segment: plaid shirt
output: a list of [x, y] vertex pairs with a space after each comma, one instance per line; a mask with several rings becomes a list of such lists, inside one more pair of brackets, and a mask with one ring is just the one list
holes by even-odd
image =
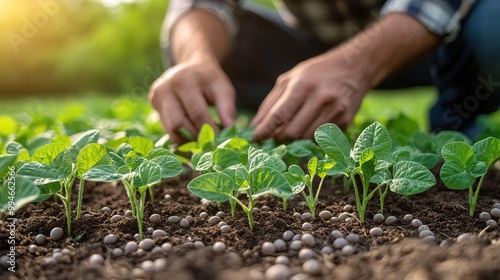
[[[308, 35], [318, 37], [324, 44], [335, 45], [351, 37], [367, 26], [371, 22], [375, 21], [380, 17], [392, 13], [404, 13], [414, 17], [427, 27], [432, 32], [441, 36], [446, 36], [451, 41], [460, 28], [460, 22], [477, 0], [350, 0], [282, 0], [277, 6], [284, 21], [289, 25], [298, 28]], [[167, 31], [182, 14], [194, 7], [212, 12], [218, 16], [226, 25], [231, 34], [235, 37], [238, 27], [234, 15], [234, 11], [239, 8], [243, 1], [235, 0], [171, 0], [164, 27]], [[163, 32], [166, 37], [162, 39], [162, 44], [168, 44], [168, 32]]]

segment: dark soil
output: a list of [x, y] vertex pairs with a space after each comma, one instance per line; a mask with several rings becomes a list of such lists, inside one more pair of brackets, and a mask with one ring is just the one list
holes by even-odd
[[[127, 254], [120, 257], [111, 257], [112, 248], [122, 248], [138, 232], [135, 218], [124, 217], [120, 222], [112, 223], [110, 219], [113, 214], [122, 214], [130, 207], [122, 185], [86, 183], [84, 202], [84, 213], [91, 214], [73, 222], [73, 236], [58, 242], [48, 241], [34, 252], [29, 252], [28, 246], [34, 243], [34, 237], [40, 233], [49, 236], [51, 229], [56, 226], [66, 229], [66, 222], [62, 205], [52, 200], [30, 205], [16, 214], [19, 222], [16, 228], [16, 273], [11, 273], [1, 266], [0, 279], [133, 279], [144, 278], [135, 270], [143, 261], [166, 258], [167, 266], [165, 270], [147, 275], [146, 279], [264, 279], [264, 271], [273, 264], [277, 254], [290, 256], [290, 267], [295, 279], [396, 279], [415, 280], [438, 279], [500, 279], [500, 228], [486, 229], [486, 224], [477, 217], [482, 210], [489, 212], [493, 203], [500, 202], [500, 170], [489, 172], [481, 190], [475, 216], [471, 218], [468, 214], [468, 191], [450, 191], [439, 184], [424, 194], [406, 197], [389, 194], [386, 200], [386, 216], [395, 215], [399, 222], [390, 226], [373, 222], [372, 217], [378, 210], [378, 197], [373, 199], [367, 212], [365, 224], [341, 222], [335, 224], [317, 219], [311, 222], [313, 230], [307, 231], [316, 237], [315, 257], [323, 266], [321, 275], [311, 276], [302, 273], [302, 262], [298, 257], [298, 251], [288, 251], [265, 256], [261, 251], [261, 244], [281, 238], [284, 231], [291, 230], [295, 233], [306, 233], [301, 228], [304, 221], [293, 216], [294, 211], [301, 213], [309, 211], [301, 196], [289, 201], [287, 211], [283, 210], [281, 200], [273, 197], [259, 198], [257, 207], [266, 206], [270, 208], [255, 214], [254, 230], [250, 232], [246, 216], [238, 207], [236, 218], [231, 218], [229, 204], [201, 204], [199, 198], [189, 193], [186, 187], [189, 177], [168, 182], [155, 188], [155, 201], [147, 204], [144, 229], [150, 227], [164, 230], [170, 235], [155, 239], [157, 246], [167, 241], [173, 245], [172, 251], [155, 253], [147, 252]], [[317, 213], [323, 210], [330, 210], [335, 216], [339, 215], [346, 204], [356, 205], [353, 194], [342, 190], [341, 181], [332, 186], [323, 188]], [[356, 233], [360, 238], [355, 256], [344, 256], [339, 249], [328, 255], [321, 255], [319, 250], [326, 245], [332, 246], [332, 239], [329, 235], [336, 228], [345, 234]], [[424, 242], [419, 239], [417, 229], [402, 219], [405, 214], [412, 214], [430, 228], [436, 238], [436, 242]], [[231, 228], [230, 232], [224, 233], [215, 225], [210, 225], [198, 216], [204, 210], [211, 216], [222, 210], [227, 215], [223, 219]], [[0, 230], [0, 256], [9, 253], [7, 222], [4, 218]], [[71, 253], [60, 258], [55, 266], [46, 264], [44, 259], [51, 255], [54, 248], [69, 248]], [[186, 228], [166, 222], [170, 215], [176, 215], [182, 218], [191, 214], [195, 222]], [[98, 253], [105, 257], [105, 265], [91, 265], [88, 260], [93, 253]], [[209, 247], [218, 241], [223, 241], [227, 246], [225, 254], [214, 253]], [[105, 245], [102, 240], [109, 232], [117, 235], [120, 241], [113, 245]], [[369, 231], [375, 225], [385, 230], [382, 237], [371, 237]], [[161, 223], [152, 224], [148, 217], [154, 213], [161, 215]], [[462, 242], [457, 242], [457, 236], [470, 232], [471, 238]], [[195, 250], [192, 241], [202, 241], [207, 247]], [[109, 214], [99, 210], [105, 205], [114, 210]], [[163, 197], [169, 193], [173, 199], [168, 201]]]

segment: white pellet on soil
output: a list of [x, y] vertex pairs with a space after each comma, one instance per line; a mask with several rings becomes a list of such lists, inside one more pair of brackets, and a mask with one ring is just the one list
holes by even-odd
[[344, 238], [350, 243], [358, 243], [359, 241], [359, 236], [356, 234], [349, 234]]
[[270, 207], [269, 207], [265, 205], [261, 207], [261, 210], [264, 211], [270, 211], [271, 210]]
[[115, 223], [121, 221], [123, 217], [120, 215], [113, 215], [111, 218], [111, 222]]
[[322, 253], [320, 254], [326, 255], [330, 254], [334, 251], [333, 250], [330, 246], [326, 246], [322, 248], [320, 252]]
[[113, 234], [109, 234], [107, 235], [103, 238], [103, 242], [106, 244], [111, 245], [111, 244], [115, 244], [118, 240], [117, 236]]
[[345, 218], [346, 220], [349, 216], [349, 213], [345, 212], [341, 213], [338, 217], [338, 220], [341, 221], [345, 221]]
[[52, 241], [58, 241], [64, 238], [64, 232], [62, 228], [58, 227], [54, 227], [51, 231], [50, 233], [50, 237]]
[[134, 278], [138, 278], [142, 279], [147, 277], [147, 275], [145, 271], [141, 268], [134, 268], [133, 270], [132, 268], [131, 274], [133, 277]]
[[209, 218], [208, 217], [208, 213], [206, 212], [201, 212], [199, 215], [200, 218], [203, 219]]
[[167, 222], [172, 223], [176, 223], [180, 222], [181, 218], [180, 220], [180, 217], [173, 215], [175, 216], [172, 216], [168, 217]]
[[71, 254], [71, 250], [67, 248], [65, 248], [61, 250], [61, 252], [63, 255], [67, 255]]
[[419, 237], [422, 239], [429, 236], [433, 236], [434, 234], [429, 230], [422, 230], [421, 232], [420, 230]]
[[285, 241], [281, 239], [276, 239], [273, 243], [275, 247], [277, 253], [278, 252], [282, 252], [286, 251], [287, 246], [286, 245]]
[[201, 241], [195, 241], [194, 244], [195, 249], [201, 249], [205, 247], [205, 244]]
[[345, 255], [351, 255], [355, 254], [356, 250], [355, 249], [352, 245], [347, 245], [342, 248], [342, 254]]
[[38, 247], [37, 246], [37, 245], [32, 244], [28, 246], [28, 251], [34, 253], [32, 252], [36, 252]]
[[138, 248], [138, 246], [136, 242], [134, 241], [131, 241], [127, 242], [124, 248], [124, 251], [127, 253], [135, 252]]
[[302, 266], [302, 271], [308, 274], [313, 275], [317, 275], [321, 274], [321, 270], [322, 270], [321, 264], [316, 260], [312, 259], [305, 261], [304, 264]]
[[151, 235], [154, 231], [154, 228], [152, 227], [148, 227], [146, 231], [146, 235], [147, 234]]
[[155, 245], [155, 243], [152, 239], [148, 238], [141, 240], [139, 244], [139, 248], [140, 248], [146, 251], [150, 251]]
[[339, 221], [337, 217], [333, 217], [331, 218], [330, 219], [330, 223], [333, 224], [337, 224]]
[[406, 214], [403, 219], [403, 220], [407, 222], [411, 222], [414, 218], [412, 214]]
[[463, 242], [469, 240], [471, 238], [470, 234], [466, 233], [464, 233], [460, 235], [457, 238], [457, 242], [460, 242], [458, 243]]
[[336, 239], [339, 238], [343, 238], [344, 236], [342, 232], [338, 230], [333, 230], [331, 233], [332, 238]]
[[330, 211], [326, 210], [323, 210], [325, 211], [321, 211], [319, 214], [319, 217], [323, 220], [327, 220], [331, 218], [332, 217], [332, 213]]
[[217, 242], [213, 245], [212, 250], [217, 253], [221, 253], [225, 251], [226, 249], [226, 245], [222, 242], [218, 241], [220, 242]]
[[227, 225], [222, 225], [224, 226], [220, 227], [220, 230], [225, 233], [230, 232], [231, 230], [231, 228]]
[[99, 254], [94, 254], [89, 257], [89, 261], [91, 264], [100, 265], [104, 264], [104, 260], [103, 256], [102, 256]]
[[151, 251], [152, 254], [159, 254], [165, 251], [159, 246], [155, 246]]
[[343, 208], [344, 213], [345, 212], [349, 212], [349, 213], [353, 211], [353, 206], [348, 204], [349, 205], [345, 205]]
[[415, 228], [417, 228], [421, 226], [422, 225], [424, 224], [420, 221], [422, 220], [417, 219], [413, 219], [411, 222], [411, 226]]
[[225, 217], [225, 213], [221, 211], [220, 211], [216, 213], [216, 217], [217, 216], [222, 219], [223, 218]]
[[5, 268], [11, 267], [10, 266], [9, 262], [8, 264], [9, 258], [9, 257], [5, 255], [1, 257], [0, 260], [0, 265], [4, 267]]
[[187, 219], [182, 219], [179, 223], [180, 226], [183, 227], [188, 227], [189, 225], [189, 223]]
[[54, 253], [53, 253], [52, 257], [57, 260], [58, 260], [63, 256], [62, 253], [58, 252]]
[[289, 249], [292, 250], [298, 251], [299, 250], [302, 248], [302, 242], [299, 240], [294, 240], [296, 241], [292, 241], [289, 246]]
[[492, 208], [496, 208], [500, 209], [500, 203], [498, 202], [497, 202], [493, 204], [492, 207]]
[[302, 224], [302, 230], [307, 230], [305, 231], [312, 230], [313, 227], [312, 226], [309, 222], [306, 222]]
[[213, 217], [210, 217], [208, 221], [210, 225], [214, 225], [218, 224], [221, 220], [220, 217], [216, 216], [211, 216]]
[[432, 243], [433, 241], [434, 243], [436, 239], [435, 236], [431, 235], [429, 236], [425, 236], [427, 237], [422, 238], [422, 241]]
[[385, 224], [388, 225], [393, 225], [397, 222], [397, 218], [394, 216], [390, 216], [385, 219]]
[[44, 260], [45, 264], [50, 265], [50, 266], [55, 265], [57, 264], [57, 260], [55, 258], [51, 257], [48, 257], [44, 258]]
[[275, 264], [281, 264], [288, 265], [290, 263], [290, 259], [286, 256], [282, 255], [280, 256], [278, 256], [275, 260]]
[[354, 222], [355, 220], [353, 219], [355, 218], [349, 217], [345, 219], [345, 222], [349, 224], [355, 223]]
[[169, 235], [163, 230], [159, 229], [155, 230], [154, 230], [152, 234], [152, 238], [160, 237]]
[[303, 244], [310, 247], [314, 247], [316, 243], [314, 236], [310, 234], [306, 233], [307, 234], [303, 234], [301, 238], [302, 244]]
[[35, 244], [38, 245], [42, 245], [46, 242], [46, 238], [45, 235], [41, 234], [37, 234], [35, 237]]
[[257, 207], [256, 207], [252, 210], [252, 214], [253, 212], [254, 214], [259, 212], [261, 210]]
[[289, 279], [292, 273], [289, 267], [283, 264], [276, 264], [271, 266], [266, 270], [265, 275], [265, 279], [268, 280], [285, 280]]
[[379, 213], [375, 214], [373, 217], [373, 221], [378, 222], [383, 222], [385, 219], [384, 215]]
[[119, 257], [123, 255], [124, 252], [123, 251], [121, 248], [114, 248], [112, 251], [112, 255], [115, 257]]
[[289, 241], [293, 238], [294, 234], [293, 232], [288, 230], [289, 231], [285, 231], [282, 236], [283, 240], [285, 241]]
[[165, 200], [168, 201], [172, 200], [172, 196], [169, 194], [165, 194], [164, 197]]
[[500, 208], [494, 208], [492, 209], [491, 209], [490, 213], [492, 217], [496, 219], [500, 218]]
[[307, 221], [312, 219], [312, 214], [308, 212], [306, 212], [302, 214], [301, 217], [302, 220], [307, 220]]
[[190, 223], [188, 224], [192, 224], [194, 222], [194, 218], [190, 215], [186, 216], [185, 219]]
[[479, 219], [482, 220], [487, 221], [485, 220], [490, 220], [492, 218], [490, 214], [491, 213], [485, 212], [481, 212], [479, 215]]
[[430, 230], [430, 228], [426, 225], [422, 225], [420, 226], [419, 226], [417, 231], [420, 233], [421, 231], [426, 230]]
[[304, 260], [310, 259], [314, 257], [314, 251], [308, 248], [305, 248], [300, 250], [298, 255], [299, 259]]
[[161, 246], [161, 247], [164, 251], [169, 252], [171, 251], [173, 246], [171, 245], [173, 244], [167, 243], [163, 243]]
[[369, 230], [371, 236], [376, 236], [374, 237], [381, 236], [382, 236], [384, 232], [381, 228], [375, 227], [371, 229], [370, 228], [370, 232]]
[[261, 248], [262, 252], [262, 253], [267, 254], [272, 254], [276, 252], [276, 249], [273, 243], [271, 242], [264, 242]]
[[293, 217], [301, 219], [299, 218], [301, 218], [301, 214], [297, 212], [296, 211], [293, 215]]
[[220, 227], [227, 225], [227, 223], [222, 221], [218, 223], [217, 226], [218, 228], [222, 228]]
[[348, 241], [344, 238], [339, 238], [335, 239], [333, 243], [333, 247], [337, 249], [341, 249], [346, 246], [348, 245]]
[[487, 220], [486, 223], [486, 225], [490, 227], [490, 228], [494, 228], [497, 227], [497, 222], [494, 220]]
[[152, 214], [149, 219], [151, 221], [149, 222], [155, 223], [159, 223], [161, 220], [161, 218], [159, 214]]
[[297, 240], [301, 240], [302, 236], [302, 234], [296, 234], [292, 237], [292, 241]]
[[110, 208], [106, 206], [104, 207], [103, 208], [102, 206], [101, 211], [105, 212], [109, 214], [112, 212], [111, 208]]
[[154, 268], [156, 272], [160, 272], [166, 269], [168, 263], [167, 259], [163, 258], [159, 258], [155, 260], [154, 261]]
[[156, 270], [155, 269], [153, 261], [149, 260], [145, 260], [147, 261], [142, 262], [140, 266], [146, 273], [152, 273]]
[[127, 217], [132, 217], [132, 213], [133, 214], [132, 210], [127, 210], [124, 212], [124, 216]]

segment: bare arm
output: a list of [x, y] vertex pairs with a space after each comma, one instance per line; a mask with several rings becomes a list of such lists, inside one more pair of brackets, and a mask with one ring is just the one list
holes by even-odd
[[395, 13], [388, 16], [344, 44], [326, 53], [303, 62], [288, 72], [279, 77], [275, 86], [261, 106], [252, 123], [257, 126], [254, 136], [257, 140], [273, 137], [279, 140], [302, 138], [312, 138], [316, 128], [325, 122], [333, 122], [346, 129], [357, 111], [366, 92], [402, 66], [406, 65], [436, 47], [441, 38], [428, 31], [421, 23], [414, 18], [404, 14]]

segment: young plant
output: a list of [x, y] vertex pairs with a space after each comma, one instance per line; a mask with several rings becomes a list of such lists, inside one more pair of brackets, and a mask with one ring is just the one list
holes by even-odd
[[[472, 147], [468, 144], [463, 142], [452, 142], [443, 146], [441, 153], [445, 161], [440, 171], [440, 177], [443, 182], [448, 188], [458, 190], [469, 189], [469, 203], [470, 207], [469, 214], [473, 216], [479, 193], [483, 180], [489, 166], [497, 160], [500, 156], [500, 139], [489, 137], [475, 143]], [[474, 191], [473, 186], [479, 176], [480, 179]]]
[[[330, 159], [320, 160], [319, 161], [317, 157], [313, 157], [308, 161], [307, 168], [309, 174], [305, 174], [303, 170], [297, 165], [292, 165], [288, 168], [288, 172], [284, 174], [289, 182], [293, 187], [293, 191], [295, 194], [302, 193], [309, 208], [311, 213], [314, 220], [316, 216], [316, 208], [320, 193], [324, 180], [327, 175], [326, 171], [332, 168], [336, 164]], [[320, 181], [316, 190], [316, 193], [314, 193], [313, 186], [314, 176], [319, 176]], [[308, 192], [306, 194], [305, 189], [307, 185]]]

